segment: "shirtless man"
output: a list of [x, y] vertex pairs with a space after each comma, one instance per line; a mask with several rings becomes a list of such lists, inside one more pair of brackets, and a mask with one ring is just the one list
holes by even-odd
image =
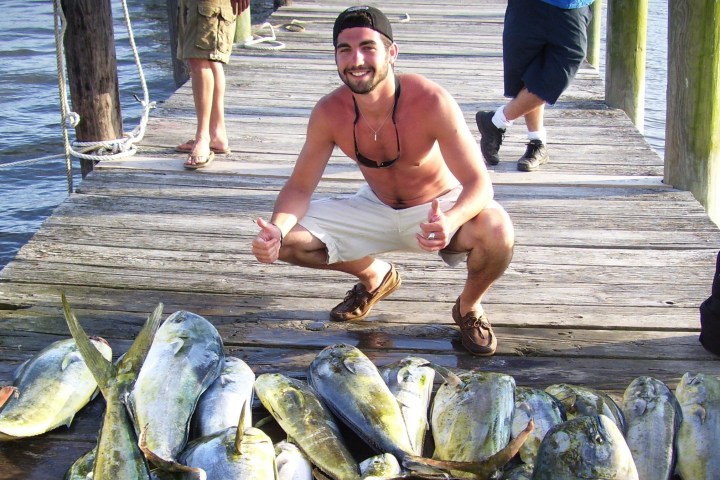
[[[389, 251], [436, 252], [449, 266], [467, 260], [468, 276], [451, 314], [460, 328], [463, 346], [473, 355], [494, 355], [497, 342], [481, 303], [484, 294], [506, 269], [512, 257], [514, 234], [510, 217], [494, 199], [491, 181], [477, 145], [455, 100], [439, 85], [417, 74], [394, 75], [393, 67], [398, 55], [389, 20], [376, 7], [354, 6], [341, 13], [335, 22], [333, 36], [337, 69], [344, 84], [322, 98], [311, 112], [305, 142], [290, 178], [279, 193], [270, 221], [256, 219], [260, 230], [251, 247], [258, 261], [269, 264], [279, 260], [300, 266], [339, 271], [354, 275], [359, 281], [329, 315], [334, 322], [364, 319], [374, 305], [400, 286], [400, 276], [393, 265], [372, 256]], [[353, 195], [319, 199], [311, 202], [311, 197], [336, 146], [357, 163], [367, 183]]]

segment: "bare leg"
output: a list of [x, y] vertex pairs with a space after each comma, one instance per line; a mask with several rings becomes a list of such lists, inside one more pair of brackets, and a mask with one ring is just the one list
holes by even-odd
[[545, 104], [543, 103], [537, 108], [526, 113], [524, 116], [525, 121], [528, 132], [537, 132], [543, 129], [544, 119], [544, 112]]
[[228, 146], [228, 142], [225, 123], [224, 108], [224, 97], [226, 84], [223, 64], [219, 62], [210, 62], [214, 80], [214, 88], [212, 100], [212, 108], [209, 125], [210, 145], [214, 148], [225, 150]]
[[324, 244], [318, 239], [314, 237], [306, 230], [297, 225], [284, 239], [280, 252], [280, 260], [299, 266], [311, 268], [338, 271], [355, 276], [363, 283], [368, 291], [373, 291], [379, 286], [387, 273], [390, 269], [390, 265], [386, 262], [381, 261], [368, 256], [357, 260], [327, 264], [327, 252]]
[[505, 105], [504, 109], [504, 113], [507, 120], [512, 121], [524, 115], [529, 131], [537, 131], [542, 127], [544, 108], [546, 102], [534, 94], [523, 88], [518, 95]]
[[215, 89], [215, 82], [213, 72], [211, 66], [214, 62], [204, 59], [197, 59], [193, 58], [188, 60], [190, 66], [193, 97], [197, 120], [195, 138], [195, 142], [190, 156], [207, 156], [210, 152], [210, 124], [213, 102], [213, 96]]
[[202, 59], [189, 59], [188, 62], [190, 66], [193, 96], [197, 120], [197, 124], [195, 136], [195, 142], [190, 156], [207, 156], [210, 152], [210, 147], [223, 150], [229, 146], [225, 127], [224, 110], [225, 77], [223, 63]]
[[472, 220], [463, 226], [450, 243], [448, 249], [454, 251], [469, 251], [467, 263], [468, 273], [465, 285], [460, 295], [460, 312], [463, 316], [470, 311], [481, 311], [481, 303], [484, 295], [493, 283], [504, 273], [512, 258], [514, 239], [514, 230], [509, 216], [503, 209], [497, 208], [485, 210]]

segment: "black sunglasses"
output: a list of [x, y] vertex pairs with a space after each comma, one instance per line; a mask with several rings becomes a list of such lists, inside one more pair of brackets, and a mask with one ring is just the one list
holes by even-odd
[[353, 131], [353, 137], [355, 150], [355, 154], [358, 162], [364, 166], [371, 168], [385, 168], [389, 167], [397, 161], [400, 157], [400, 151], [399, 136], [396, 123], [393, 118], [393, 124], [395, 128], [397, 147], [398, 152], [397, 156], [393, 159], [384, 161], [379, 163], [374, 160], [368, 158], [360, 153], [358, 149], [355, 132], [355, 126], [357, 123], [357, 121], [354, 122]]
[[396, 135], [396, 141], [398, 153], [394, 159], [384, 161], [379, 163], [374, 160], [368, 158], [359, 152], [356, 138], [355, 129], [360, 117], [360, 112], [354, 97], [352, 97], [353, 99], [356, 115], [353, 124], [353, 136], [356, 159], [362, 165], [369, 168], [387, 168], [393, 165], [400, 157], [401, 152], [400, 151], [399, 134], [395, 120], [395, 113], [400, 94], [400, 83], [396, 80], [397, 89], [396, 89], [392, 115], [392, 120]]

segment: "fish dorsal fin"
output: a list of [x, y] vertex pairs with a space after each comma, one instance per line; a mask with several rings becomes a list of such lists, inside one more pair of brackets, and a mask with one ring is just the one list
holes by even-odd
[[111, 361], [105, 359], [99, 351], [94, 347], [72, 311], [70, 306], [64, 294], [61, 297], [65, 318], [71, 333], [82, 356], [86, 364], [96, 381], [101, 391], [107, 387], [107, 382], [115, 376], [115, 368]]
[[432, 368], [445, 379], [445, 381], [451, 388], [456, 389], [460, 388], [465, 383], [459, 376], [449, 369], [440, 365], [432, 363], [429, 363], [428, 366]]
[[246, 402], [243, 402], [239, 419], [237, 427], [237, 431], [235, 441], [235, 452], [239, 454], [242, 441], [244, 434], [244, 429], [246, 413]]

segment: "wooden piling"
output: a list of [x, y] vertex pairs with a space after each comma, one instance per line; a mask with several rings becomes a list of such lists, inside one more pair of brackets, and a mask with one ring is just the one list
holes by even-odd
[[609, 0], [607, 12], [607, 35], [606, 94], [606, 102], [610, 107], [623, 109], [641, 133], [644, 127], [645, 67], [646, 53], [648, 0], [629, 1], [625, 0]]
[[171, 56], [173, 68], [173, 78], [177, 87], [179, 87], [189, 80], [189, 73], [184, 61], [177, 58], [178, 32], [178, 0], [167, 0], [168, 23], [171, 52]]
[[600, 54], [602, 39], [602, 18], [603, 0], [595, 0], [591, 6], [592, 12], [592, 19], [588, 29], [588, 45], [586, 59], [594, 68], [598, 69], [600, 64]]
[[[112, 14], [110, 0], [62, 0], [61, 4], [66, 20], [66, 28], [64, 42], [67, 70], [73, 109], [82, 118], [76, 128], [76, 139], [80, 142], [90, 142], [116, 140], [123, 137], [121, 108], [119, 96]], [[80, 159], [81, 171], [83, 178], [92, 170], [94, 164], [92, 160]]]
[[691, 191], [695, 197], [706, 209], [710, 218], [720, 226], [720, 85], [718, 80], [720, 76], [720, 3], [715, 0], [669, 0], [669, 39], [666, 138], [664, 180], [677, 188]]

